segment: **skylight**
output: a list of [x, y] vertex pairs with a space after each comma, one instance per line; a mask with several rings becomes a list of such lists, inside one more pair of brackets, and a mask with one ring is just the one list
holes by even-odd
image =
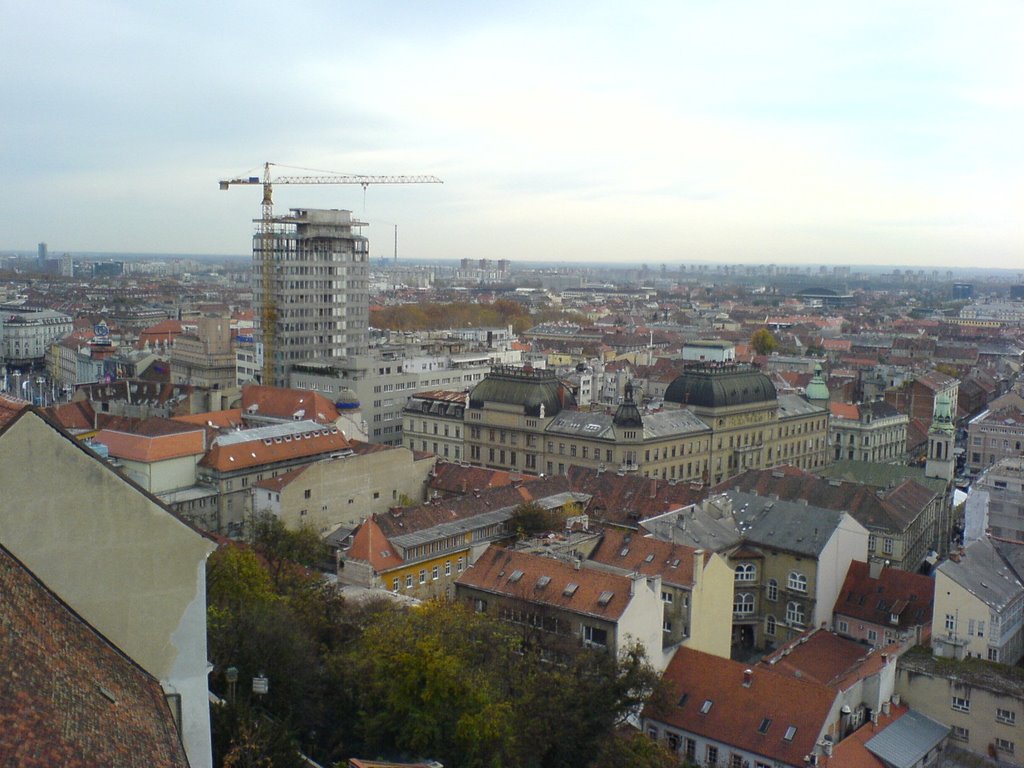
[[544, 575], [539, 577], [536, 583], [536, 589], [542, 589], [550, 583], [551, 579], [549, 576]]
[[758, 732], [762, 734], [766, 734], [772, 722], [771, 718], [764, 717], [762, 720], [758, 728]]
[[513, 583], [517, 582], [521, 579], [523, 575], [523, 571], [517, 569], [513, 571], [509, 578], [509, 583]]
[[563, 591], [563, 595], [571, 597], [573, 595], [574, 595], [578, 588], [578, 583], [570, 583], [566, 585]]
[[713, 703], [711, 699], [705, 699], [700, 708], [700, 713], [705, 715], [709, 713], [712, 707]]
[[797, 730], [796, 726], [791, 725], [787, 729], [784, 735], [784, 740], [788, 741], [792, 741], [794, 738]]
[[599, 605], [604, 606], [608, 605], [612, 599], [615, 594], [611, 591], [603, 591], [600, 595], [598, 599]]

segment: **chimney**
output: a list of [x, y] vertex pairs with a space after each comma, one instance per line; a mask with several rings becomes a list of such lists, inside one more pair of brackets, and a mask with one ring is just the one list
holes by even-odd
[[696, 549], [693, 554], [693, 588], [695, 592], [700, 587], [702, 580], [702, 575], [704, 563], [704, 549]]
[[751, 687], [752, 683], [752, 678], [753, 672], [751, 668], [746, 668], [743, 673], [743, 687], [747, 688]]
[[658, 484], [657, 479], [652, 479], [651, 485], [650, 498], [655, 499], [657, 495], [657, 490]]
[[871, 714], [871, 720], [872, 726], [877, 727], [879, 720], [878, 710], [874, 710]]
[[823, 750], [826, 757], [831, 757], [833, 749], [833, 742], [826, 738], [822, 744]]
[[882, 714], [888, 716], [890, 713], [890, 700], [884, 700], [881, 705]]
[[891, 700], [894, 706], [899, 706], [901, 702], [901, 697], [899, 693], [894, 693], [891, 698]]
[[877, 559], [871, 559], [869, 562], [869, 577], [876, 580], [879, 579], [882, 571], [883, 565], [882, 561]]

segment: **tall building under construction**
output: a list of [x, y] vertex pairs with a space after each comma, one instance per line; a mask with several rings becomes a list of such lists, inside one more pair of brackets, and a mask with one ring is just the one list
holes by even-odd
[[[274, 359], [274, 380], [265, 383], [286, 387], [288, 370], [297, 363], [366, 354], [368, 348], [369, 278], [369, 241], [360, 232], [365, 223], [352, 218], [351, 212], [346, 210], [292, 209], [290, 215], [273, 217], [270, 232], [257, 232], [253, 239], [254, 289], [257, 323], [257, 339], [265, 350], [269, 348]], [[272, 269], [266, 269], [264, 248], [269, 248]], [[270, 304], [267, 308], [268, 288], [264, 283], [269, 279]], [[269, 332], [264, 324], [274, 322]]]

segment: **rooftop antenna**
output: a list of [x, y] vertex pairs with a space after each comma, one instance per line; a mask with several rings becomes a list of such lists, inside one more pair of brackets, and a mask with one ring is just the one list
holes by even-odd
[[397, 253], [398, 237], [398, 226], [396, 223], [394, 226], [394, 261], [397, 265], [398, 257]]

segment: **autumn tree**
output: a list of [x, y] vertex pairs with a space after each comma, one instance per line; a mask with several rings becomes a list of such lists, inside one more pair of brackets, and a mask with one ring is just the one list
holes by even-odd
[[750, 343], [757, 354], [762, 355], [766, 355], [770, 354], [778, 348], [778, 341], [770, 331], [764, 327], [755, 331], [751, 336]]

